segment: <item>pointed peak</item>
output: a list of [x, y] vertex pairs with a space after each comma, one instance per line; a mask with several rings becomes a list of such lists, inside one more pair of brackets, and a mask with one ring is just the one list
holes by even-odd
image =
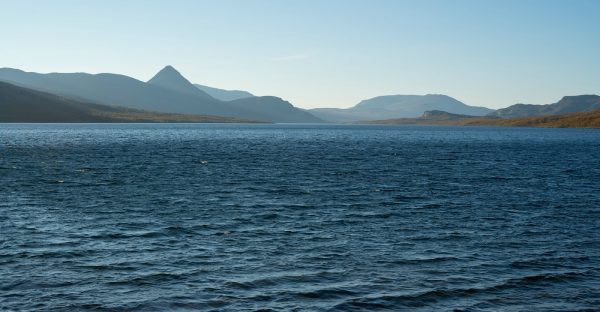
[[187, 80], [182, 76], [180, 72], [176, 70], [173, 66], [169, 65], [168, 65], [161, 69], [150, 81], [149, 79], [149, 83], [152, 83], [152, 81], [161, 80], [159, 79], [178, 80]]
[[174, 91], [193, 95], [198, 96], [205, 98], [211, 98], [206, 93], [197, 88], [178, 71], [171, 65], [167, 65], [156, 74], [153, 78], [148, 81], [148, 85], [149, 84], [157, 86]]
[[162, 69], [152, 78], [147, 83], [169, 88], [169, 89], [176, 88], [178, 89], [183, 88], [190, 88], [191, 84], [180, 72], [170, 65], [168, 65]]
[[180, 72], [176, 70], [173, 66], [169, 65], [166, 66], [162, 69], [159, 71], [159, 73], [164, 72], [174, 72], [178, 73]]

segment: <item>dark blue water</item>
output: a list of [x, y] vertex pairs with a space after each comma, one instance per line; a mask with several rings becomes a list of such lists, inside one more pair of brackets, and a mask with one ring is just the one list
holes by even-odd
[[391, 311], [598, 311], [600, 296], [600, 130], [437, 127], [252, 125], [16, 125], [0, 125], [0, 308], [7, 310], [74, 311]]

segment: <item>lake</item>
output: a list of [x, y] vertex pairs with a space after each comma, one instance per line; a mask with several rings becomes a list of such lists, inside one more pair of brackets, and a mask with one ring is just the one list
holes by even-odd
[[449, 311], [597, 311], [600, 303], [600, 130], [458, 127], [329, 125], [123, 124], [0, 124], [0, 309], [40, 311]]

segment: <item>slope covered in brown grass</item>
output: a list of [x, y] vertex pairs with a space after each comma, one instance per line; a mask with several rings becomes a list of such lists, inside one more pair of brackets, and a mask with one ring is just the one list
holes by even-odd
[[568, 128], [600, 128], [600, 110], [594, 110], [596, 111], [558, 115], [554, 115], [534, 117], [519, 118], [499, 119], [486, 118], [474, 119], [467, 119], [458, 121], [454, 124], [461, 125], [501, 126], [534, 127], [545, 127]]
[[566, 114], [519, 118], [500, 118], [491, 116], [487, 117], [480, 117], [464, 115], [452, 114], [440, 111], [431, 111], [425, 112], [420, 118], [408, 118], [368, 121], [362, 123], [373, 124], [404, 125], [451, 125], [474, 126], [503, 126], [526, 127], [546, 127], [569, 128], [600, 128], [600, 110], [594, 110], [596, 111]]

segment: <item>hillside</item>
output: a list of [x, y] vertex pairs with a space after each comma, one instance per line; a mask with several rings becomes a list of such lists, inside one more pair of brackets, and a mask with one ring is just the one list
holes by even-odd
[[481, 116], [475, 116], [456, 114], [452, 114], [447, 112], [436, 110], [423, 112], [423, 115], [417, 118], [409, 118], [387, 119], [383, 120], [363, 121], [359, 123], [368, 124], [386, 124], [409, 125], [453, 125], [459, 122], [467, 120], [478, 120], [482, 118]]
[[589, 112], [584, 112], [556, 115], [532, 117], [501, 119], [482, 118], [478, 119], [464, 120], [458, 122], [455, 124], [466, 125], [497, 126], [537, 127], [570, 128], [600, 128], [600, 109]]
[[324, 120], [335, 122], [354, 122], [368, 120], [377, 120], [407, 118], [417, 118], [427, 111], [438, 110], [456, 114], [483, 116], [492, 112], [493, 110], [487, 108], [470, 106], [446, 95], [429, 94], [427, 95], [398, 95], [382, 96], [362, 101], [354, 107], [346, 109], [324, 108], [311, 109], [310, 112]]
[[82, 102], [65, 97], [12, 85], [4, 82], [0, 82], [0, 122], [36, 122], [55, 123], [62, 122], [66, 123], [107, 122], [214, 122], [222, 123], [241, 122], [252, 122], [239, 119], [228, 117], [157, 113]]
[[32, 89], [69, 97], [85, 102], [124, 107], [133, 109], [167, 113], [219, 115], [222, 111], [219, 107], [219, 101], [213, 99], [206, 95], [201, 99], [194, 95], [182, 93], [151, 84], [146, 83], [127, 76], [114, 74], [61, 73], [42, 74], [25, 72], [14, 69], [0, 69], [0, 80]]
[[114, 74], [58, 73], [44, 74], [25, 72], [20, 70], [7, 68], [0, 69], [0, 80], [24, 87], [69, 97], [85, 102], [117, 106], [139, 110], [167, 113], [201, 115], [210, 115], [223, 116], [272, 122], [317, 122], [321, 120], [281, 99], [273, 97], [256, 97], [248, 99], [238, 99], [236, 103], [217, 100], [193, 85], [176, 70], [172, 66], [167, 66], [146, 83], [127, 76]]
[[205, 92], [196, 87], [189, 81], [179, 72], [174, 68], [169, 65], [162, 69], [154, 76], [147, 82], [147, 84], [160, 87], [176, 92], [193, 96], [204, 101], [208, 101], [211, 102], [215, 99], [209, 95]]
[[212, 97], [222, 101], [231, 101], [245, 98], [254, 97], [252, 93], [246, 91], [238, 90], [228, 90], [216, 88], [198, 84], [194, 84], [194, 86], [201, 90], [205, 92]]
[[535, 117], [515, 118], [501, 118], [489, 116], [484, 117], [453, 114], [441, 111], [429, 111], [424, 113], [421, 117], [415, 118], [408, 118], [368, 121], [361, 123], [370, 124], [407, 125], [451, 125], [474, 126], [503, 126], [526, 127], [546, 127], [569, 128], [600, 128], [600, 109], [590, 112], [575, 113], [567, 114]]
[[271, 96], [264, 96], [260, 97], [256, 97], [244, 98], [227, 102], [227, 104], [235, 108], [239, 111], [244, 112], [243, 116], [246, 116], [246, 118], [262, 120], [275, 120], [276, 122], [289, 123], [323, 123], [323, 120], [304, 110], [296, 108], [292, 104], [277, 97]]
[[513, 118], [539, 116], [556, 115], [580, 112], [592, 111], [600, 108], [600, 96], [596, 95], [581, 95], [577, 96], [566, 96], [556, 103], [543, 105], [527, 104], [517, 104], [501, 109], [500, 109], [488, 115], [503, 118]]

